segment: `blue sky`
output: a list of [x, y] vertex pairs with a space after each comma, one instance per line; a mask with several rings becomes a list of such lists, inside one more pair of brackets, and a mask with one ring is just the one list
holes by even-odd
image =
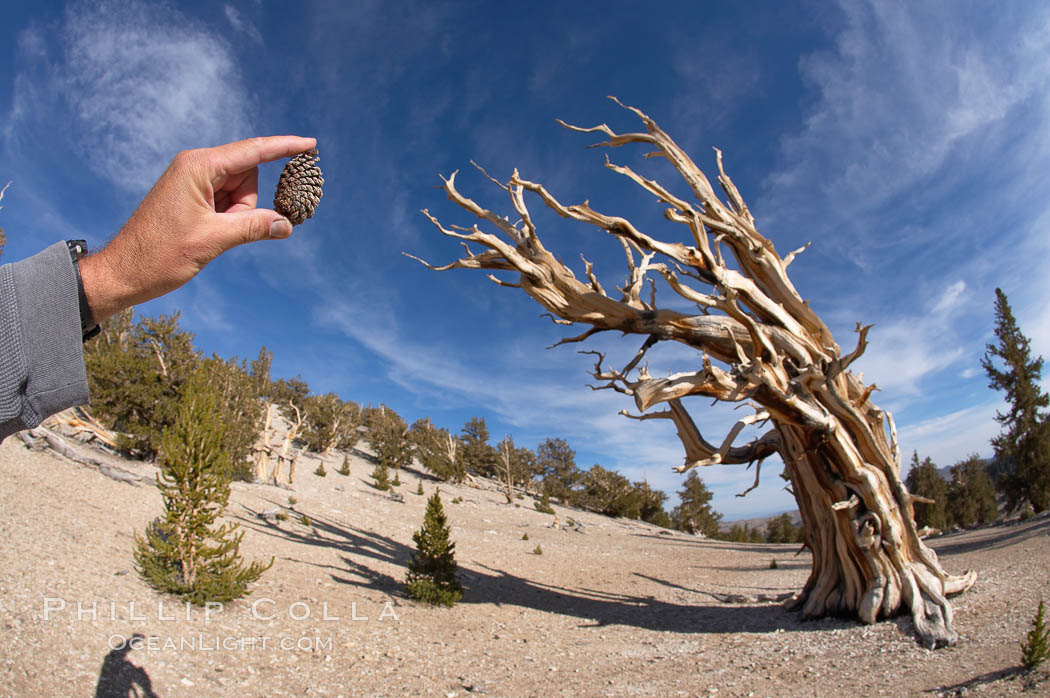
[[[852, 348], [855, 322], [876, 323], [858, 370], [880, 387], [873, 400], [895, 414], [906, 454], [916, 449], [944, 467], [975, 451], [987, 456], [999, 397], [988, 389], [978, 361], [993, 329], [993, 288], [1003, 287], [1036, 351], [1050, 356], [1048, 253], [1050, 235], [1050, 7], [1034, 2], [661, 3], [659, 15], [627, 2], [215, 2], [149, 3], [126, 1], [5, 3], [0, 13], [0, 181], [13, 180], [0, 215], [9, 240], [4, 260], [20, 259], [59, 239], [81, 237], [97, 248], [116, 232], [176, 151], [254, 135], [292, 133], [317, 137], [327, 184], [319, 212], [290, 239], [236, 250], [211, 265], [186, 288], [142, 308], [148, 315], [179, 310], [204, 351], [253, 358], [263, 343], [273, 350], [275, 375], [302, 375], [316, 392], [334, 391], [361, 404], [387, 403], [410, 421], [425, 415], [456, 432], [472, 416], [485, 416], [495, 441], [507, 434], [531, 448], [548, 436], [568, 439], [584, 469], [596, 462], [674, 492], [682, 453], [668, 422], [635, 423], [616, 414], [631, 405], [618, 395], [587, 390], [589, 360], [572, 345], [544, 350], [569, 332], [550, 323], [521, 291], [497, 288], [477, 272], [430, 272], [400, 253], [408, 251], [435, 263], [451, 261], [460, 251], [418, 212], [426, 207], [445, 223], [473, 224], [437, 187], [441, 175], [460, 168], [460, 190], [491, 206], [504, 206], [499, 191], [468, 165], [472, 158], [501, 180], [515, 167], [565, 200], [627, 216], [658, 237], [675, 237], [655, 203], [601, 166], [605, 152], [584, 149], [596, 139], [558, 127], [554, 119], [631, 131], [641, 126], [606, 94], [647, 111], [708, 169], [716, 146], [764, 232], [783, 254], [810, 240], [814, 245], [791, 266], [792, 281], [826, 319], [843, 348]], [[794, 508], [770, 461], [761, 488], [738, 500], [753, 475], [738, 466], [702, 471], [727, 519]], [[622, 253], [601, 233], [543, 215], [534, 203], [542, 239], [568, 261], [585, 251], [608, 288], [623, 278]], [[650, 355], [653, 374], [696, 367], [694, 353], [662, 345]], [[718, 441], [734, 420], [732, 411], [690, 405], [704, 435]], [[620, 148], [609, 155], [677, 187], [670, 171]], [[629, 358], [639, 341], [600, 336], [587, 347]], [[261, 201], [269, 201], [281, 164], [261, 168]]]

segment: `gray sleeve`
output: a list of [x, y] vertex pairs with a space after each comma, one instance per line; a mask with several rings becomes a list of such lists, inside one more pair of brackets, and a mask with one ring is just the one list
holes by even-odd
[[35, 427], [48, 416], [69, 407], [86, 403], [89, 397], [84, 360], [77, 287], [70, 255], [65, 242], [60, 242], [23, 261], [0, 266], [0, 439], [23, 429]]

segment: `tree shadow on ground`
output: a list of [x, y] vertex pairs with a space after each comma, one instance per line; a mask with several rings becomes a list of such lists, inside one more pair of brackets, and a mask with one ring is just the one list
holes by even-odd
[[771, 569], [769, 560], [776, 560], [777, 566], [772, 569], [781, 570], [809, 570], [811, 567], [811, 562], [808, 557], [803, 561], [786, 560], [785, 558], [770, 554], [767, 561], [753, 564], [731, 565], [690, 565], [688, 569], [723, 571], [730, 572], [759, 571]]
[[[408, 547], [389, 538], [341, 524], [328, 517], [312, 514], [303, 508], [295, 508], [275, 503], [289, 517], [283, 522], [277, 522], [248, 507], [243, 508], [253, 516], [239, 516], [240, 522], [251, 529], [297, 543], [317, 547], [331, 548], [344, 552], [401, 565], [406, 565], [411, 551]], [[303, 525], [300, 520], [304, 515], [310, 520], [310, 525]]]
[[716, 550], [727, 550], [773, 554], [795, 554], [801, 547], [797, 544], [751, 543], [724, 541], [708, 538], [685, 539], [658, 534], [640, 533], [632, 534], [637, 537], [656, 539], [663, 543], [668, 543], [697, 548]]
[[[460, 564], [460, 575], [465, 591], [461, 604], [493, 604], [497, 606], [515, 606], [581, 619], [580, 627], [622, 625], [650, 630], [685, 633], [720, 633], [731, 632], [762, 633], [780, 630], [823, 630], [852, 627], [851, 621], [829, 619], [811, 622], [803, 622], [799, 614], [786, 611], [778, 603], [764, 602], [739, 605], [714, 601], [708, 604], [662, 600], [650, 595], [615, 592], [584, 587], [568, 588], [531, 579], [480, 563]], [[342, 574], [332, 571], [330, 576], [335, 582], [373, 589], [397, 597], [403, 597], [403, 580], [377, 568], [376, 561], [404, 570], [414, 549], [387, 536], [338, 523], [327, 517], [296, 511], [310, 517], [313, 531], [297, 523], [282, 526], [258, 516], [241, 520], [251, 529], [297, 543], [337, 550], [345, 567]], [[694, 594], [707, 594], [717, 599], [720, 595], [698, 589], [689, 589], [661, 580], [645, 577], [660, 584]]]
[[[923, 692], [928, 693], [934, 693], [941, 696], [962, 696], [977, 688], [991, 689], [988, 685], [1003, 681], [1011, 681], [1017, 678], [1026, 676], [1027, 671], [1022, 667], [1016, 666], [991, 672], [980, 675], [963, 682], [948, 686], [940, 686]], [[1027, 691], [1037, 688], [1046, 680], [1031, 680], [1030, 676], [1022, 690]]]
[[[1019, 543], [1034, 537], [1050, 534], [1050, 518], [1023, 523], [1015, 523], [983, 529], [972, 530], [959, 534], [954, 534], [925, 541], [940, 555], [952, 555], [963, 554], [979, 550], [991, 550]], [[974, 536], [965, 540], [954, 540], [959, 536], [968, 536], [972, 534]]]
[[[636, 572], [634, 576], [671, 588], [690, 593], [705, 595], [719, 601], [724, 601], [727, 593], [710, 591], [686, 586], [666, 580]], [[714, 584], [716, 588], [734, 590], [738, 593], [748, 592], [752, 594], [759, 593], [774, 595], [783, 595], [787, 594], [783, 587], [767, 587], [736, 584], [730, 585]]]

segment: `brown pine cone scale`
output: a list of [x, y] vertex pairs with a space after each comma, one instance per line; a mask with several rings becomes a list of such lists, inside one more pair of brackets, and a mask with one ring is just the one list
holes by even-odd
[[323, 194], [324, 181], [321, 170], [317, 163], [319, 159], [317, 149], [312, 149], [293, 157], [285, 166], [279, 179], [274, 199], [274, 210], [287, 218], [295, 226], [312, 217]]

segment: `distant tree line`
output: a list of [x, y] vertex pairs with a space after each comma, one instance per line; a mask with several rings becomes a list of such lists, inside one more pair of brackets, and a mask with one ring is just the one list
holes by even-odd
[[569, 506], [711, 536], [717, 535], [720, 516], [710, 508], [711, 494], [694, 471], [682, 484], [680, 505], [666, 511], [667, 495], [644, 480], [633, 482], [620, 473], [597, 464], [586, 470], [577, 467], [575, 452], [564, 438], [547, 438], [534, 450], [516, 445], [510, 434], [494, 446], [484, 417], [473, 417], [455, 435], [424, 417], [410, 425], [388, 405], [362, 407], [333, 393], [314, 394], [303, 378], [271, 378], [272, 352], [263, 346], [254, 360], [205, 356], [194, 346], [194, 335], [180, 327], [178, 314], [136, 318], [130, 308], [108, 321], [98, 337], [84, 346], [93, 415], [118, 434], [118, 447], [129, 456], [157, 460], [164, 431], [173, 427], [189, 381], [200, 370], [221, 395], [215, 407], [217, 420], [224, 424], [222, 448], [228, 455], [233, 479], [254, 480], [250, 454], [264, 424], [268, 404], [292, 422], [301, 419], [302, 425], [295, 437], [297, 445], [308, 452], [323, 454], [351, 450], [362, 440], [369, 445], [380, 469], [391, 470], [392, 484], [398, 483], [398, 471], [415, 460], [440, 480], [460, 483], [477, 475], [502, 482], [510, 500], [516, 492], [543, 496]]
[[932, 503], [918, 501], [914, 505], [914, 520], [919, 528], [928, 527], [944, 531], [956, 527], [965, 528], [994, 522], [999, 514], [995, 488], [984, 461], [974, 454], [952, 466], [950, 482], [943, 477], [936, 466], [928, 456], [920, 462], [918, 454], [913, 452], [911, 468], [906, 481], [909, 492], [932, 501]]
[[691, 472], [679, 493], [682, 503], [669, 511], [664, 509], [667, 493], [652, 487], [646, 480], [633, 482], [620, 473], [597, 464], [586, 470], [577, 467], [576, 454], [567, 441], [561, 438], [547, 438], [534, 450], [517, 446], [509, 435], [493, 447], [484, 417], [473, 417], [462, 428], [458, 435], [434, 426], [429, 419], [417, 420], [408, 431], [413, 454], [421, 464], [442, 480], [461, 482], [469, 475], [493, 478], [502, 483], [510, 501], [513, 491], [544, 496], [565, 505], [589, 510], [609, 516], [642, 520], [659, 526], [712, 535], [717, 531], [719, 516], [710, 507], [711, 494], [696, 474]]
[[[93, 414], [118, 434], [118, 446], [129, 455], [156, 460], [164, 431], [173, 427], [187, 383], [200, 371], [219, 394], [215, 415], [225, 426], [221, 448], [228, 452], [232, 478], [253, 480], [252, 452], [268, 414], [275, 410], [302, 424], [295, 436], [298, 447], [314, 453], [352, 450], [362, 439], [369, 445], [380, 469], [392, 469], [394, 486], [401, 468], [415, 460], [438, 479], [458, 483], [475, 476], [499, 480], [508, 499], [527, 494], [612, 516], [642, 520], [664, 527], [737, 541], [798, 543], [803, 540], [803, 531], [784, 514], [759, 531], [740, 524], [721, 532], [721, 517], [710, 505], [712, 494], [694, 470], [686, 477], [678, 494], [681, 503], [667, 511], [667, 493], [597, 464], [585, 470], [577, 466], [575, 450], [563, 438], [546, 438], [534, 450], [517, 446], [510, 434], [494, 446], [484, 418], [474, 416], [455, 434], [423, 417], [410, 425], [388, 405], [362, 407], [333, 393], [314, 394], [303, 378], [271, 378], [272, 353], [263, 345], [254, 361], [203, 355], [194, 345], [194, 335], [179, 327], [179, 314], [134, 319], [130, 308], [107, 322], [100, 336], [84, 346]], [[1050, 401], [1040, 387], [1042, 358], [1031, 359], [1028, 339], [1019, 330], [1004, 293], [996, 289], [996, 345], [988, 345], [982, 364], [994, 389], [1005, 391], [1010, 410], [996, 415], [1004, 430], [993, 441], [995, 457], [987, 463], [974, 456], [952, 466], [950, 481], [944, 479], [929, 458], [920, 461], [916, 452], [907, 480], [908, 490], [924, 499], [914, 505], [917, 524], [942, 529], [986, 523], [997, 517], [996, 493], [1007, 510], [1045, 511], [1050, 505], [1050, 428], [1045, 411]]]

